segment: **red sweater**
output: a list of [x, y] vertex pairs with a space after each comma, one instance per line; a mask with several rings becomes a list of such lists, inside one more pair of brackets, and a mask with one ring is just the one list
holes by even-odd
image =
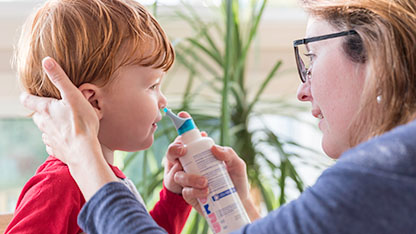
[[[74, 234], [82, 232], [77, 223], [77, 218], [78, 214], [85, 202], [84, 198], [76, 183], [70, 174], [68, 168], [65, 164], [54, 157], [50, 156], [38, 169], [35, 174], [25, 185], [19, 197], [13, 219], [6, 230], [5, 234], [18, 233], [33, 233]], [[163, 187], [160, 193], [160, 199], [156, 204], [150, 214], [155, 221], [169, 233], [180, 233], [189, 215], [191, 208], [180, 195], [174, 194]], [[123, 179], [127, 177], [116, 167], [110, 165], [113, 171], [118, 178]]]

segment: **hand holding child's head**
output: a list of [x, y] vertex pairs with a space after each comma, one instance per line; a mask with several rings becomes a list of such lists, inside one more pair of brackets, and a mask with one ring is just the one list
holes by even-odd
[[84, 97], [82, 93], [76, 88], [59, 65], [51, 58], [48, 57], [43, 60], [43, 67], [49, 79], [56, 87], [59, 91], [63, 99], [59, 100], [53, 98], [39, 97], [25, 93], [21, 95], [21, 101], [23, 105], [34, 112], [33, 119], [35, 123], [43, 133], [42, 138], [47, 148], [48, 153], [57, 157], [67, 164], [73, 161], [77, 161], [84, 160], [80, 157], [76, 157], [77, 154], [73, 154], [70, 150], [81, 145], [82, 141], [86, 141], [92, 144], [97, 138], [99, 126], [99, 122], [97, 114], [88, 101]]

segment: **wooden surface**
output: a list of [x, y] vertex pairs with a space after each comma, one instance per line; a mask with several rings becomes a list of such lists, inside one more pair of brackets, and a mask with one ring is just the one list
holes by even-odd
[[13, 214], [11, 213], [8, 213], [4, 214], [0, 214], [0, 233], [4, 233], [5, 230], [7, 226], [10, 222], [13, 216]]

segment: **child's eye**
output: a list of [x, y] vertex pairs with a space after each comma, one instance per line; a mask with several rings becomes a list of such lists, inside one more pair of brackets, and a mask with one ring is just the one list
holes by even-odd
[[153, 85], [149, 88], [152, 90], [154, 90], [158, 87], [159, 83], [157, 83]]

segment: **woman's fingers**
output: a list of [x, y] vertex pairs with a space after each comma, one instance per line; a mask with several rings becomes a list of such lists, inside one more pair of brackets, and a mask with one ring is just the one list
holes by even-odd
[[[185, 201], [193, 207], [199, 214], [203, 215], [201, 207], [198, 202], [197, 198], [195, 198], [194, 194], [193, 196], [194, 192], [189, 188], [184, 188], [182, 191], [182, 195]], [[207, 196], [203, 197], [200, 199], [206, 198], [206, 197]]]
[[48, 146], [49, 144], [49, 140], [48, 142], [47, 135], [44, 133], [42, 133], [42, 140], [44, 144]]
[[188, 118], [192, 116], [188, 113], [184, 111], [182, 111], [178, 113], [178, 116], [182, 118]]
[[46, 130], [45, 121], [45, 117], [41, 116], [42, 115], [38, 112], [35, 112], [32, 117], [33, 120], [35, 124], [39, 129], [41, 132], [45, 132]]
[[193, 188], [189, 187], [184, 187], [182, 190], [182, 195], [187, 202], [190, 201], [192, 201], [192, 203], [198, 203], [193, 201], [194, 200], [199, 199], [203, 199], [207, 198], [208, 194], [208, 188], [200, 189]]
[[174, 141], [168, 148], [168, 150], [166, 156], [167, 160], [173, 163], [174, 162], [180, 157], [186, 154], [187, 150], [186, 146], [181, 142], [179, 141]]
[[173, 163], [171, 163], [167, 161], [166, 166], [167, 169], [169, 174], [176, 175], [174, 174], [180, 171], [183, 171], [183, 169], [181, 165], [178, 161], [176, 161]]
[[20, 102], [27, 108], [33, 111], [41, 113], [48, 113], [50, 104], [54, 99], [52, 98], [40, 97], [29, 94], [25, 92], [23, 92], [20, 96]]
[[45, 57], [42, 62], [43, 67], [47, 75], [50, 80], [56, 87], [60, 92], [62, 98], [70, 103], [70, 104], [74, 104], [78, 98], [83, 98], [82, 94], [81, 93], [68, 77], [64, 70], [57, 64], [55, 60], [49, 57]]
[[245, 164], [244, 162], [236, 153], [231, 147], [224, 147], [216, 145], [212, 146], [211, 150], [213, 154], [218, 160], [223, 161], [224, 161], [227, 166], [227, 168], [237, 168], [243, 170], [245, 170]]
[[235, 159], [236, 155], [238, 157], [233, 149], [229, 147], [226, 147], [217, 145], [213, 145], [211, 149], [211, 150], [214, 155], [218, 160], [223, 161], [227, 163], [231, 162]]
[[174, 193], [181, 194], [182, 190], [182, 186], [181, 186], [174, 181], [174, 176], [178, 171], [182, 171], [183, 170], [182, 167], [178, 161], [173, 162], [173, 163], [167, 160], [163, 160], [165, 161], [164, 180], [164, 184], [166, 188], [170, 191]]
[[51, 149], [50, 145], [47, 135], [44, 133], [42, 133], [42, 140], [46, 147], [46, 151], [50, 156], [52, 152], [52, 147]]
[[46, 151], [48, 154], [49, 155], [54, 156], [55, 154], [53, 152], [52, 148], [46, 145]]
[[207, 188], [207, 180], [205, 177], [193, 174], [189, 174], [182, 171], [179, 171], [175, 173], [174, 177], [174, 181], [183, 187], [190, 187], [202, 189]]
[[53, 150], [51, 147], [51, 143], [49, 138], [48, 138], [47, 134], [43, 133], [42, 134], [42, 140], [46, 147], [45, 146], [46, 150], [46, 153], [47, 151], [48, 155], [54, 155]]

